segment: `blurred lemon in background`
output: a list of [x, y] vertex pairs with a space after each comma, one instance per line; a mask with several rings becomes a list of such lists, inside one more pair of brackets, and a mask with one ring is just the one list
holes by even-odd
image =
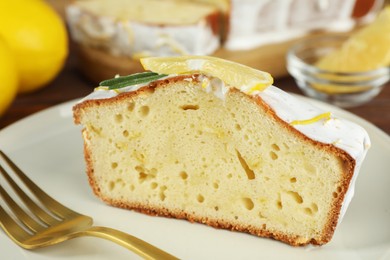
[[0, 117], [11, 103], [16, 95], [18, 88], [18, 77], [16, 65], [11, 49], [7, 45], [4, 40], [0, 36], [0, 97]]
[[353, 33], [349, 39], [341, 46], [341, 48], [325, 57], [318, 62], [317, 66], [322, 69], [340, 72], [358, 72], [371, 70], [390, 65], [390, 5], [383, 9], [374, 21], [370, 24]]
[[48, 4], [41, 0], [19, 0], [15, 1], [7, 0], [2, 0], [0, 3], [0, 37], [3, 37], [7, 44], [11, 49], [14, 55], [18, 72], [19, 82], [19, 92], [24, 93], [31, 92], [41, 88], [54, 79], [63, 67], [66, 58], [68, 53], [68, 38], [65, 25], [61, 18]]

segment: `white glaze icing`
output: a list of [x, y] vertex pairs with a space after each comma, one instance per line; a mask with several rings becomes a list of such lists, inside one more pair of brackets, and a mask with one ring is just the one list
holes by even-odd
[[[370, 139], [367, 133], [363, 128], [356, 124], [347, 120], [331, 115], [330, 119], [314, 121], [309, 124], [303, 124], [291, 125], [297, 130], [313, 140], [327, 144], [331, 144], [347, 152], [356, 162], [352, 179], [345, 195], [340, 213], [339, 222], [341, 222], [350, 203], [354, 195], [355, 183], [362, 163], [371, 144]], [[288, 123], [297, 120], [305, 120], [313, 118], [328, 111], [324, 111], [285, 92], [274, 86], [270, 86], [262, 91], [255, 91], [249, 95], [257, 95], [271, 107], [279, 118]], [[231, 87], [226, 85], [223, 81], [217, 78], [211, 78], [200, 74], [199, 79], [202, 87], [207, 93], [212, 93], [217, 97], [223, 100]], [[100, 87], [79, 102], [91, 99], [102, 99], [114, 97], [120, 93], [135, 91], [144, 86], [150, 83], [141, 84], [122, 88], [118, 90], [110, 90]], [[201, 63], [197, 61], [192, 63], [197, 69]], [[170, 75], [165, 78], [178, 76], [176, 75]], [[190, 77], [185, 80], [192, 80]]]
[[205, 18], [199, 20], [195, 22], [180, 25], [174, 24], [148, 23], [144, 23], [139, 21], [125, 20], [119, 20], [115, 17], [111, 16], [97, 16], [90, 12], [84, 10], [76, 5], [70, 5], [66, 10], [67, 20], [72, 38], [77, 42], [87, 46], [102, 47], [108, 50], [111, 54], [119, 56], [120, 55], [135, 58], [142, 56], [194, 55], [206, 55], [212, 53], [220, 47], [219, 36], [215, 33]]

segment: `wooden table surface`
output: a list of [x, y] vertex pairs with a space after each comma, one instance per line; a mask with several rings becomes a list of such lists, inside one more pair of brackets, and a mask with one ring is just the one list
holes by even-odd
[[[85, 96], [92, 91], [95, 85], [84, 77], [77, 69], [77, 59], [71, 51], [64, 68], [57, 78], [46, 87], [36, 92], [18, 96], [6, 112], [0, 119], [0, 129], [5, 127], [29, 115], [60, 103]], [[351, 108], [347, 110], [363, 118], [372, 123], [390, 135], [390, 84], [389, 82], [375, 99], [368, 103], [359, 107]], [[286, 91], [302, 94], [291, 77], [287, 76], [275, 80], [275, 85]]]

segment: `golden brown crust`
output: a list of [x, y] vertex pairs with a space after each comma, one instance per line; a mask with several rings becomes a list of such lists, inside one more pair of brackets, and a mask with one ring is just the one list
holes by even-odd
[[[299, 237], [268, 230], [266, 226], [261, 229], [236, 223], [231, 223], [223, 220], [203, 218], [187, 212], [164, 208], [150, 207], [146, 205], [132, 203], [125, 203], [113, 200], [102, 195], [95, 180], [94, 175], [93, 168], [87, 143], [84, 146], [85, 158], [87, 165], [87, 173], [90, 184], [95, 194], [104, 201], [109, 204], [121, 208], [130, 209], [147, 214], [182, 219], [186, 219], [192, 222], [199, 222], [216, 228], [220, 228], [249, 233], [254, 235], [276, 239], [287, 243], [294, 246], [300, 246], [309, 244], [318, 245], [322, 245], [330, 241], [332, 237], [337, 224], [341, 207], [353, 175], [355, 165], [355, 161], [349, 154], [333, 145], [319, 142], [311, 139], [297, 130], [292, 126], [278, 117], [273, 109], [258, 96], [248, 96], [282, 127], [288, 129], [290, 133], [307, 142], [338, 156], [342, 160], [345, 170], [341, 179], [343, 180], [339, 185], [341, 192], [334, 200], [327, 224], [324, 228], [321, 240], [313, 240], [302, 242]], [[197, 81], [198, 75], [183, 75], [167, 79], [155, 81], [137, 91], [124, 93], [120, 94], [113, 98], [108, 99], [90, 100], [78, 104], [73, 108], [74, 112], [74, 120], [76, 124], [80, 123], [81, 110], [90, 106], [115, 103], [133, 96], [149, 92], [153, 92], [156, 87], [167, 87], [170, 83], [184, 80], [186, 78], [190, 78]], [[85, 133], [84, 138], [88, 141], [88, 137]], [[230, 90], [240, 92], [237, 88]]]

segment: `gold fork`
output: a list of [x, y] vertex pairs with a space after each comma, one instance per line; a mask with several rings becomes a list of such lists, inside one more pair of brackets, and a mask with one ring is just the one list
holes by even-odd
[[[0, 171], [5, 179], [29, 210], [30, 214], [16, 203], [0, 184], [0, 195], [8, 206], [9, 210], [13, 212], [13, 218], [0, 204], [0, 225], [10, 238], [20, 246], [26, 249], [34, 249], [53, 245], [74, 238], [82, 236], [93, 236], [106, 239], [129, 249], [140, 256], [147, 259], [178, 259], [173, 256], [155, 247], [140, 239], [120, 231], [106, 227], [92, 226], [93, 220], [91, 217], [80, 214], [64, 206], [48, 195], [27, 177], [10, 159], [7, 155], [0, 151], [1, 156], [8, 166], [22, 181], [25, 185], [40, 203], [37, 203], [26, 194], [10, 176], [5, 169], [0, 164]], [[31, 212], [34, 215], [30, 216]]]

